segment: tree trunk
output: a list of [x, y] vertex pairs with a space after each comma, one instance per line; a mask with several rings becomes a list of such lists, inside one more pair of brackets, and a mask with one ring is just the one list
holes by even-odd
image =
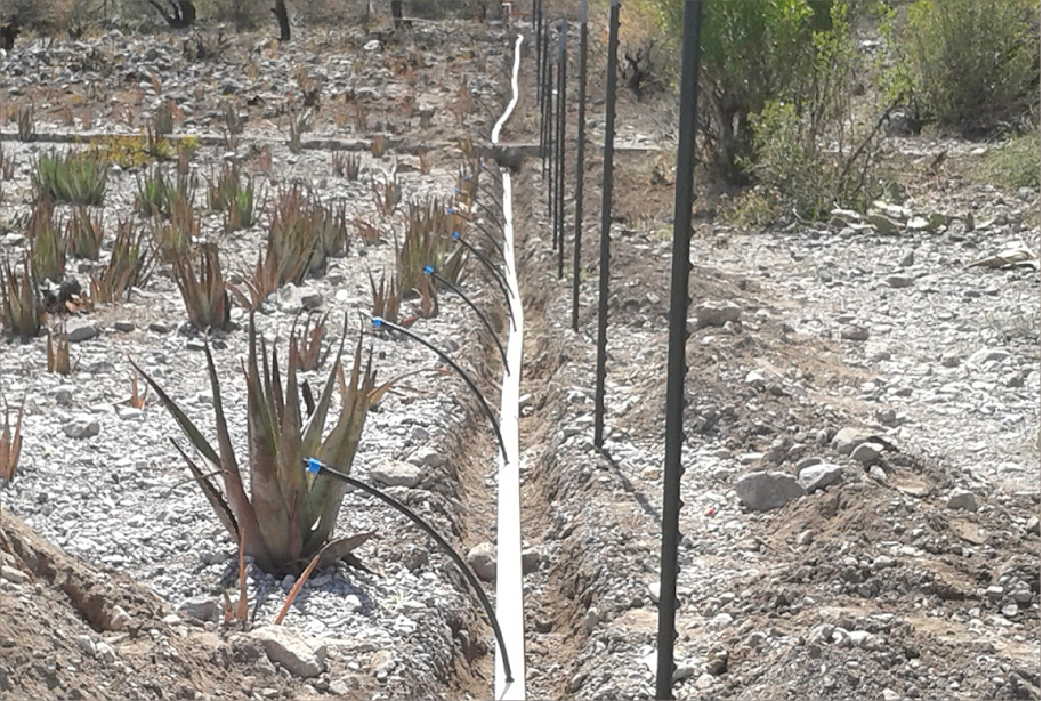
[[280, 28], [280, 42], [288, 42], [291, 38], [291, 33], [289, 17], [284, 0], [275, 0], [275, 7], [271, 10], [275, 15]]

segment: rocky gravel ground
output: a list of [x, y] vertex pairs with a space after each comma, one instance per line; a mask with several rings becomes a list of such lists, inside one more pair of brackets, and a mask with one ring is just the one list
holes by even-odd
[[[879, 202], [875, 222], [838, 213], [834, 222], [749, 234], [712, 222], [698, 223], [692, 254], [688, 397], [675, 688], [677, 698], [1038, 699], [1038, 513], [1039, 275], [1036, 266], [1007, 270], [968, 265], [1010, 249], [1038, 250], [1037, 193], [971, 185], [954, 175], [904, 192], [900, 202]], [[526, 578], [531, 688], [538, 697], [653, 698], [658, 585], [671, 192], [653, 181], [657, 155], [633, 153], [616, 166], [609, 334], [605, 452], [593, 446], [596, 311], [595, 245], [590, 246], [579, 333], [570, 331], [570, 283], [557, 283], [547, 218], [536, 164], [527, 171], [524, 238], [526, 318], [538, 320], [527, 336], [525, 498], [530, 520], [525, 536], [543, 564]], [[927, 155], [946, 148], [970, 158], [980, 151], [920, 139], [913, 146]], [[586, 195], [586, 222], [599, 222], [596, 179]], [[639, 108], [623, 104], [620, 120], [639, 124]]]
[[[417, 342], [371, 334], [369, 272], [393, 271], [394, 237], [402, 235], [408, 202], [452, 198], [462, 156], [449, 138], [481, 134], [487, 115], [499, 109], [505, 33], [498, 25], [431, 24], [389, 41], [359, 29], [341, 36], [315, 32], [284, 51], [265, 39], [238, 40], [220, 60], [190, 61], [181, 37], [128, 37], [114, 31], [91, 41], [22, 44], [6, 58], [1, 88], [6, 106], [33, 98], [41, 142], [21, 145], [4, 132], [4, 154], [16, 173], [3, 187], [3, 254], [18, 258], [27, 243], [17, 224], [28, 209], [31, 162], [51, 142], [86, 127], [105, 133], [135, 132], [160, 99], [172, 99], [181, 115], [174, 134], [219, 138], [222, 102], [237, 106], [247, 121], [237, 147], [201, 146], [192, 161], [201, 182], [222, 162], [238, 162], [268, 194], [296, 182], [313, 189], [326, 202], [346, 205], [349, 222], [358, 216], [377, 223], [383, 242], [368, 245], [352, 232], [347, 256], [331, 259], [322, 276], [279, 289], [256, 314], [257, 330], [282, 351], [299, 315], [329, 313], [326, 347], [335, 348], [346, 333], [348, 349], [366, 329], [381, 381], [405, 377], [369, 416], [353, 472], [413, 508], [464, 552], [489, 537], [495, 509], [484, 503], [496, 448], [467, 386]], [[26, 397], [23, 456], [16, 479], [2, 488], [4, 510], [22, 517], [39, 536], [108, 573], [121, 573], [150, 588], [162, 598], [150, 603], [172, 636], [206, 634], [222, 640], [223, 590], [237, 595], [238, 554], [168, 439], [185, 442], [176, 424], [153, 396], [142, 409], [129, 407], [131, 359], [143, 366], [213, 440], [213, 398], [203, 368], [202, 338], [189, 327], [176, 285], [162, 265], [146, 289], [134, 290], [128, 302], [65, 319], [75, 370], [69, 378], [46, 373], [46, 340], [3, 344], [3, 394], [9, 401]], [[290, 694], [288, 682], [250, 690], [251, 699], [316, 695], [387, 697], [469, 694], [490, 684], [490, 631], [453, 563], [406, 520], [377, 502], [352, 492], [345, 500], [337, 530], [342, 536], [373, 530], [378, 536], [357, 553], [370, 572], [335, 568], [313, 573], [280, 629], [269, 627], [294, 582], [251, 569], [247, 589], [255, 625], [250, 646], [269, 651], [261, 666], [272, 679], [286, 674], [307, 679]], [[375, 134], [391, 134], [413, 146], [378, 158], [364, 151], [357, 183], [333, 173], [329, 151], [312, 147], [294, 155], [286, 145], [285, 106], [301, 88], [302, 76], [321, 91], [314, 135], [369, 139]], [[459, 361], [494, 401], [498, 357], [489, 338], [475, 330], [471, 312], [458, 298], [442, 296], [437, 318], [421, 320], [411, 328]], [[246, 454], [245, 382], [239, 369], [247, 350], [246, 314], [234, 308], [235, 329], [211, 336], [224, 404], [239, 455]], [[270, 214], [262, 203], [257, 226], [225, 235], [220, 214], [207, 210], [202, 186], [194, 202], [201, 211], [203, 239], [218, 240], [225, 271], [247, 270], [262, 246]], [[129, 217], [141, 171], [115, 167], [109, 175], [105, 218], [110, 238], [118, 217]], [[42, 684], [52, 693], [90, 695], [61, 672], [7, 666], [6, 691]], [[380, 218], [370, 184], [397, 175], [405, 198], [394, 215]], [[462, 282], [467, 295], [496, 319], [502, 314], [497, 292], [475, 273]], [[29, 573], [0, 583], [25, 616], [39, 617]], [[346, 95], [369, 112], [366, 124], [342, 124]], [[306, 375], [313, 386], [322, 385], [331, 362]], [[222, 699], [221, 687], [203, 679], [194, 688]], [[69, 99], [72, 125], [54, 120]], [[341, 664], [323, 663], [331, 639]], [[299, 659], [286, 659], [279, 649], [302, 648]], [[134, 689], [140, 698], [161, 697], [161, 691]], [[268, 164], [258, 163], [257, 144], [267, 149]], [[5, 631], [7, 641], [18, 646], [16, 631]], [[412, 314], [414, 301], [405, 301], [402, 316]]]

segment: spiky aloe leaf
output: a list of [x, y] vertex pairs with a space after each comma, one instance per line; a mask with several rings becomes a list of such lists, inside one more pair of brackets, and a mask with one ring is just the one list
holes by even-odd
[[299, 557], [303, 543], [303, 530], [301, 526], [303, 504], [306, 497], [307, 482], [305, 472], [302, 466], [302, 443], [299, 387], [297, 376], [300, 360], [295, 341], [291, 336], [287, 373], [286, 398], [280, 423], [281, 429], [281, 436], [278, 466], [278, 479], [280, 488], [287, 505], [287, 514], [293, 538], [290, 544], [290, 556]]
[[[338, 471], [348, 473], [356, 453], [370, 403], [369, 399], [375, 383], [375, 374], [372, 368], [372, 355], [371, 350], [362, 372], [362, 340], [360, 337], [355, 348], [354, 364], [351, 370], [349, 386], [345, 381], [342, 366], [338, 374], [342, 402], [338, 421], [322, 445], [319, 459], [325, 464]], [[312, 488], [308, 504], [308, 513], [316, 513], [318, 522], [310, 536], [312, 541], [324, 542], [330, 535], [335, 525], [345, 490], [343, 483], [333, 483], [329, 478], [319, 475]], [[306, 523], [315, 523], [312, 519]]]
[[171, 442], [185, 461], [193, 477], [199, 485], [209, 503], [228, 532], [238, 541], [241, 537], [234, 515], [223, 496], [208, 477], [181, 447], [177, 442], [171, 439]]
[[287, 505], [280, 488], [278, 477], [278, 446], [279, 434], [271, 389], [271, 377], [267, 367], [266, 350], [264, 354], [264, 372], [262, 376], [257, 351], [257, 335], [255, 324], [250, 324], [248, 369], [246, 374], [248, 393], [248, 410], [247, 421], [250, 458], [251, 500], [263, 539], [271, 551], [279, 559], [292, 548]]
[[0, 477], [12, 480], [16, 471], [20, 455], [22, 440], [21, 431], [25, 404], [24, 396], [22, 403], [18, 411], [13, 434], [10, 425], [8, 407], [5, 406], [2, 428], [0, 432]]
[[351, 552], [359, 547], [371, 538], [376, 535], [376, 531], [370, 531], [361, 533], [351, 537], [339, 539], [332, 541], [322, 548], [319, 555], [320, 557], [319, 562], [323, 567], [334, 564], [339, 561], [347, 557]]
[[[195, 425], [165, 391], [138, 365], [131, 360], [132, 365], [156, 393], [160, 400], [193, 444], [206, 459], [221, 470], [228, 504], [234, 517], [238, 532], [231, 535], [241, 537], [247, 551], [257, 562], [262, 569], [268, 570], [272, 564], [271, 556], [259, 528], [256, 514], [246, 495], [228, 430], [220, 393], [219, 383], [211, 351], [208, 342], [204, 345], [216, 418], [219, 454], [206, 439]], [[224, 518], [219, 511], [218, 518]]]

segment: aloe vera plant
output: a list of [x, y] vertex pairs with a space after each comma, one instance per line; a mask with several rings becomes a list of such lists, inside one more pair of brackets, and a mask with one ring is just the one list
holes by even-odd
[[18, 465], [22, 443], [21, 431], [24, 412], [25, 396], [17, 412], [13, 429], [11, 425], [10, 414], [10, 406], [3, 396], [2, 387], [0, 387], [0, 409], [2, 409], [2, 416], [0, 416], [0, 477], [9, 481], [13, 479]]
[[39, 284], [34, 272], [30, 256], [27, 252], [23, 259], [22, 274], [18, 275], [6, 256], [0, 265], [0, 328], [18, 336], [24, 341], [37, 337], [42, 327], [44, 312], [43, 300], [39, 290]]
[[53, 151], [42, 155], [36, 162], [31, 176], [33, 187], [38, 195], [45, 196], [55, 201], [88, 206], [103, 206], [107, 179], [107, 163], [94, 153], [69, 151], [62, 156]]
[[191, 324], [197, 329], [204, 330], [208, 328], [225, 329], [229, 327], [231, 303], [228, 288], [221, 271], [217, 244], [213, 242], [204, 242], [200, 248], [199, 254], [198, 277], [192, 254], [188, 252], [178, 255], [173, 262], [173, 276], [180, 292]]
[[[246, 364], [249, 494], [232, 443], [210, 346], [204, 345], [216, 419], [217, 446], [216, 450], [186, 414], [139, 366], [134, 365], [197, 449], [216, 468], [224, 490], [178, 446], [192, 474], [234, 542], [265, 572], [299, 574], [319, 552], [322, 566], [341, 560], [358, 563], [351, 552], [371, 534], [333, 540], [332, 536], [347, 486], [325, 475], [309, 478], [302, 460], [313, 457], [341, 472], [349, 472], [360, 441], [376, 380], [371, 351], [365, 359], [361, 337], [356, 344], [351, 372], [345, 373], [342, 361], [342, 344], [309, 420], [305, 423], [300, 409], [301, 389], [297, 378], [301, 360], [291, 338], [284, 385], [276, 351], [269, 360], [266, 344], [259, 338], [252, 319], [249, 326], [249, 356]], [[326, 422], [330, 417], [333, 391], [338, 387], [341, 399], [334, 427], [323, 439]]]

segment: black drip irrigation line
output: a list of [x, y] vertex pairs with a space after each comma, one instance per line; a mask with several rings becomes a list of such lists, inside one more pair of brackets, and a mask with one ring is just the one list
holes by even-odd
[[[473, 199], [475, 205], [478, 201], [476, 195], [479, 194], [485, 194], [498, 208], [498, 213], [492, 210], [482, 203], [481, 206], [493, 216], [497, 218], [497, 224], [499, 217], [504, 218], [504, 213], [501, 201], [497, 199], [493, 190], [488, 187], [483, 187], [480, 181], [478, 181], [475, 195]], [[461, 188], [456, 187], [454, 191], [458, 194], [463, 194]], [[463, 177], [463, 182], [469, 182], [469, 177]]]
[[455, 285], [439, 275], [438, 275], [433, 266], [427, 266], [424, 270], [425, 272], [460, 297], [474, 312], [483, 323], [485, 327], [491, 335], [491, 340], [494, 341], [499, 349], [499, 354], [503, 361], [503, 366], [508, 376], [510, 373], [510, 365], [506, 358], [506, 349], [503, 348], [503, 344], [499, 341], [499, 335], [478, 306]]
[[501, 257], [501, 248], [503, 244], [503, 240], [501, 237], [497, 238], [493, 233], [486, 228], [486, 223], [484, 219], [472, 219], [460, 212], [451, 212], [455, 215], [458, 216], [470, 225], [472, 229], [482, 234], [484, 238], [491, 246], [493, 251], [499, 252]]
[[494, 414], [480, 390], [467, 373], [444, 352], [418, 335], [401, 326], [385, 320], [380, 317], [372, 317], [372, 325], [377, 329], [385, 327], [393, 331], [398, 332], [419, 343], [435, 353], [461, 377], [478, 399], [495, 432], [502, 454], [504, 463], [508, 463], [509, 459], [499, 424]]
[[494, 328], [486, 317], [468, 296], [463, 293], [459, 288], [437, 273], [431, 265], [425, 266], [425, 272], [450, 290], [456, 293], [479, 317], [491, 335], [499, 351], [507, 376], [510, 372], [507, 359], [507, 355], [502, 345]]
[[[486, 205], [475, 197], [472, 201], [472, 205], [479, 208], [482, 212], [488, 216], [495, 225], [501, 229], [504, 229], [504, 224], [496, 214]], [[464, 217], [469, 215], [471, 213], [467, 212]]]
[[514, 295], [500, 275], [503, 275], [488, 258], [477, 249], [460, 236], [458, 232], [453, 232], [453, 238], [462, 244], [482, 262], [487, 270], [492, 273], [492, 277], [496, 282], [500, 288], [509, 311], [512, 327], [516, 328], [512, 310], [509, 304]]
[[514, 681], [502, 632], [489, 599], [472, 571], [466, 564], [462, 557], [455, 551], [443, 537], [406, 506], [377, 489], [334, 469], [328, 467], [313, 457], [302, 461], [308, 473], [316, 475], [322, 474], [345, 483], [379, 499], [407, 517], [438, 543], [447, 553], [460, 570], [480, 601], [491, 624], [501, 653], [507, 684]]

